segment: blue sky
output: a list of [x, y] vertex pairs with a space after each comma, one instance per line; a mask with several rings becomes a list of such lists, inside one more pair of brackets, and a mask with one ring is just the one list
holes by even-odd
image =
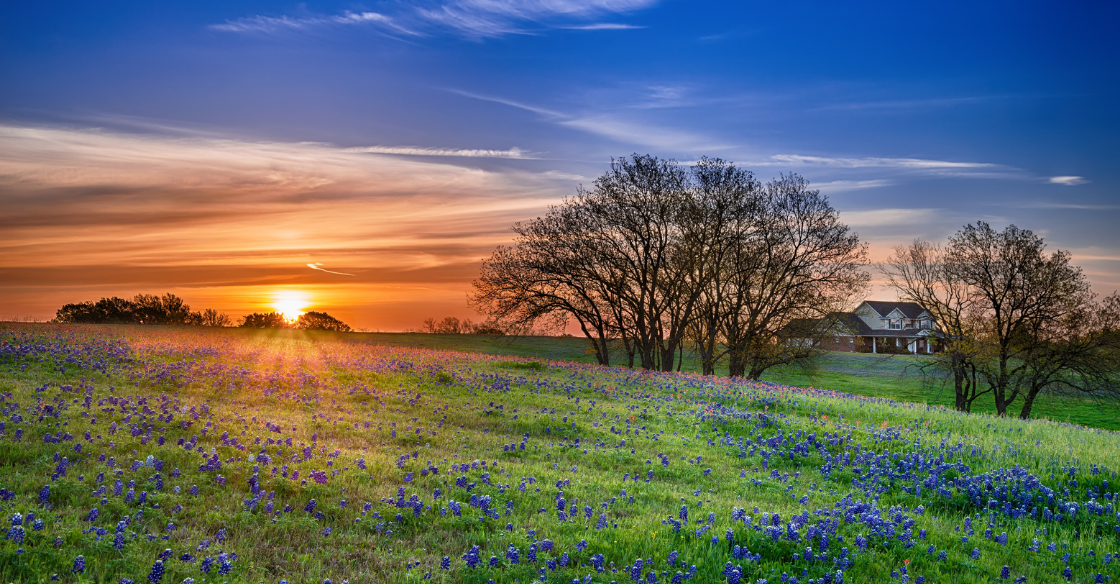
[[[1001, 2], [989, 3], [780, 3], [623, 0], [453, 1], [443, 2], [353, 2], [9, 3], [0, 8], [0, 197], [15, 217], [0, 233], [0, 270], [11, 283], [3, 300], [15, 310], [49, 317], [57, 301], [174, 287], [195, 302], [243, 311], [260, 292], [280, 286], [352, 289], [332, 301], [362, 327], [399, 329], [424, 310], [470, 315], [462, 298], [482, 256], [507, 239], [510, 222], [531, 217], [601, 173], [612, 158], [638, 152], [689, 161], [705, 154], [735, 161], [765, 180], [781, 172], [798, 171], [819, 187], [881, 258], [891, 245], [917, 237], [941, 240], [964, 224], [983, 218], [999, 228], [1011, 222], [1043, 234], [1052, 247], [1072, 250], [1100, 293], [1120, 288], [1120, 169], [1120, 39], [1114, 32], [1120, 13], [1114, 3]], [[339, 283], [303, 266], [314, 261], [362, 275]], [[355, 297], [389, 298], [394, 285], [399, 298], [372, 308]], [[421, 230], [416, 210], [437, 210]]]

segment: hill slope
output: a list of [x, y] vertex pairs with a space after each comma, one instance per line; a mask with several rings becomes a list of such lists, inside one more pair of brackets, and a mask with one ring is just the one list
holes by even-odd
[[230, 334], [202, 329], [10, 326], [0, 329], [0, 489], [0, 505], [10, 527], [0, 547], [0, 580], [88, 582], [320, 582], [324, 581], [579, 582], [882, 582], [1101, 581], [1119, 576], [1116, 492], [1120, 437], [1110, 432], [1040, 421], [1025, 423], [841, 393], [679, 374], [654, 374], [575, 363], [377, 345], [329, 335]]

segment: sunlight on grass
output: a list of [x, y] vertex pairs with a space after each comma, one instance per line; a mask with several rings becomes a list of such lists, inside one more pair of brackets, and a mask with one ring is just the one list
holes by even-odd
[[1120, 439], [1112, 432], [1051, 422], [962, 415], [945, 408], [772, 383], [615, 369], [567, 361], [388, 346], [358, 335], [147, 327], [7, 325], [0, 329], [0, 501], [9, 529], [0, 546], [0, 581], [121, 582], [121, 578], [159, 583], [338, 582], [629, 582], [928, 582], [1092, 582], [1119, 577], [1116, 505]]

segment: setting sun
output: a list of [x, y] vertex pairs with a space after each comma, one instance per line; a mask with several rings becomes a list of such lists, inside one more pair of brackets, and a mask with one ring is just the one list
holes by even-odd
[[311, 304], [308, 293], [302, 291], [284, 290], [275, 292], [272, 306], [275, 311], [281, 313], [288, 320], [294, 320], [304, 313], [304, 309]]

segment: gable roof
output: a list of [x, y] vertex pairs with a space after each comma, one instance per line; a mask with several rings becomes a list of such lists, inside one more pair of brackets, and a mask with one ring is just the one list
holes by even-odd
[[[828, 318], [833, 321], [834, 328], [828, 334], [840, 336], [869, 337], [897, 337], [910, 339], [921, 337], [931, 337], [944, 338], [944, 334], [932, 329], [873, 329], [861, 318], [857, 314], [850, 312], [838, 312], [829, 314]], [[811, 337], [822, 332], [820, 328], [823, 319], [794, 319], [778, 332], [778, 336], [800, 338]]]
[[913, 319], [918, 317], [927, 311], [923, 307], [916, 303], [910, 302], [896, 302], [867, 300], [862, 303], [867, 305], [881, 317], [885, 318], [892, 312], [897, 310], [907, 318]]
[[861, 319], [853, 313], [838, 312], [830, 313], [827, 319], [795, 319], [783, 327], [778, 336], [797, 337], [808, 337], [823, 332], [822, 323], [827, 324], [826, 320], [832, 320], [831, 324], [839, 329], [832, 332], [842, 334], [847, 333], [852, 336], [868, 336], [876, 333]]

